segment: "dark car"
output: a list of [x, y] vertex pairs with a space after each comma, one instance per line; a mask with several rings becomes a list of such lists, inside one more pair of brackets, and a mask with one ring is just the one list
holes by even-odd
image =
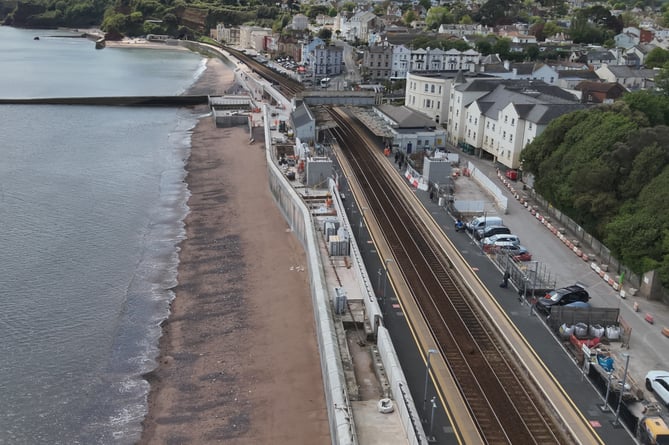
[[474, 234], [477, 239], [481, 239], [490, 237], [494, 235], [501, 234], [512, 234], [509, 228], [505, 226], [499, 225], [494, 225], [492, 226], [487, 226], [482, 229], [479, 229], [474, 232]]
[[576, 284], [574, 285], [554, 290], [546, 294], [545, 298], [539, 299], [535, 305], [538, 312], [549, 315], [552, 307], [555, 306], [563, 306], [578, 302], [588, 303], [590, 296], [583, 286]]

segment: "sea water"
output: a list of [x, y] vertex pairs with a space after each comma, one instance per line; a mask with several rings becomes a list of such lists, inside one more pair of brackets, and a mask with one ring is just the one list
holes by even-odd
[[[129, 108], [121, 107], [0, 105], [0, 444], [129, 444], [139, 439], [149, 386], [141, 375], [154, 368], [161, 323], [168, 314], [178, 263], [178, 243], [184, 236], [183, 220], [188, 196], [184, 166], [189, 154], [190, 130], [197, 120], [190, 111], [176, 108]], [[66, 31], [34, 31], [0, 27], [0, 98], [94, 96], [169, 95], [184, 92], [204, 69], [203, 57], [189, 52], [122, 48], [95, 49], [93, 42]]]

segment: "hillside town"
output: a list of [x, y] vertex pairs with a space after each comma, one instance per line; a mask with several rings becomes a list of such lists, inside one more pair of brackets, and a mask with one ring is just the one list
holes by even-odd
[[[669, 30], [659, 25], [664, 22], [659, 10], [638, 7], [626, 10], [579, 2], [548, 6], [533, 3], [526, 13], [510, 2], [492, 0], [483, 4], [441, 4], [426, 1], [413, 3], [385, 2], [381, 4], [347, 3], [332, 17], [333, 5], [326, 2], [301, 7], [302, 12], [295, 14], [280, 32], [268, 27], [220, 23], [210, 30], [210, 37], [223, 44], [246, 50], [312, 88], [348, 89], [377, 88], [389, 103], [407, 108], [433, 122], [436, 131], [443, 132], [443, 142], [488, 156], [508, 169], [522, 169], [522, 150], [557, 117], [596, 104], [612, 103], [630, 91], [661, 89], [655, 82], [665, 60], [669, 59]], [[528, 22], [505, 23], [524, 14]], [[487, 9], [499, 12], [497, 16], [485, 17]], [[561, 7], [564, 18], [556, 18]], [[284, 3], [280, 8], [289, 11]]]

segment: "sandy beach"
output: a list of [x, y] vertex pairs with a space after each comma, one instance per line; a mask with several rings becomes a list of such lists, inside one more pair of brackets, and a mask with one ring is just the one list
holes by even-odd
[[[190, 212], [185, 221], [187, 238], [181, 243], [178, 284], [169, 319], [164, 323], [157, 369], [146, 376], [151, 385], [149, 407], [140, 444], [326, 444], [330, 441], [312, 307], [303, 249], [290, 230], [269, 192], [261, 128], [254, 132], [255, 144], [250, 145], [246, 127], [216, 128], [212, 117], [200, 119], [192, 134], [192, 152], [187, 164], [187, 183], [192, 194], [188, 203]], [[228, 90], [234, 83], [233, 73], [219, 60], [211, 59], [204, 74], [189, 93], [196, 94]]]

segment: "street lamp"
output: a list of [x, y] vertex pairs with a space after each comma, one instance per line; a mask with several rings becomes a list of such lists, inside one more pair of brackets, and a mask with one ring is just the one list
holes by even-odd
[[428, 349], [427, 353], [426, 364], [426, 370], [424, 388], [423, 413], [424, 412], [425, 412], [427, 401], [427, 395], [429, 376], [429, 372], [431, 368], [430, 361], [431, 354], [436, 354], [438, 351], [434, 349]]
[[365, 207], [361, 207], [360, 220], [359, 219], [358, 234], [358, 241], [360, 244], [361, 236], [361, 230], [363, 226], [364, 215], [366, 210], [370, 210], [369, 209]]
[[619, 414], [625, 387], [627, 375], [630, 356], [627, 352], [622, 354], [626, 359], [625, 369], [624, 371], [622, 383], [620, 391], [620, 394], [616, 411], [616, 415], [613, 423], [614, 427], [618, 425]]
[[382, 298], [380, 299], [381, 303], [381, 308], [384, 313], [385, 313], [385, 308], [387, 303], [386, 296], [387, 291], [388, 271], [388, 265], [389, 263], [394, 261], [393, 259], [389, 258], [388, 258], [384, 260], [385, 267], [384, 276], [383, 289]]
[[436, 404], [436, 397], [432, 397], [431, 401], [432, 405], [431, 416], [429, 432], [429, 436], [427, 438], [428, 442], [436, 442], [436, 439], [433, 434], [434, 420], [434, 416], [437, 405]]
[[386, 291], [388, 274], [388, 265], [390, 262], [394, 262], [394, 260], [390, 258], [388, 258], [384, 260], [385, 266], [385, 278], [383, 288], [383, 296], [385, 299], [386, 295]]
[[608, 372], [608, 376], [606, 393], [604, 399], [604, 403], [600, 408], [603, 412], [607, 411], [608, 407], [608, 399], [610, 392], [611, 377], [612, 377], [613, 370], [609, 371]]

